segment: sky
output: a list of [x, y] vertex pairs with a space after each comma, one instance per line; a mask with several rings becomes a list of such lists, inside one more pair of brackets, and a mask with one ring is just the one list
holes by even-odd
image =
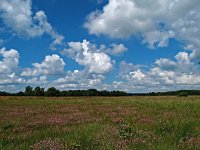
[[54, 87], [61, 90], [89, 89], [94, 88], [100, 90], [120, 90], [135, 93], [164, 91], [168, 91], [184, 89], [200, 89], [200, 83], [200, 1], [198, 0], [95, 0], [9, 0], [0, 0], [0, 91], [15, 92], [23, 91], [25, 87], [29, 85], [33, 87], [39, 86], [45, 88]]

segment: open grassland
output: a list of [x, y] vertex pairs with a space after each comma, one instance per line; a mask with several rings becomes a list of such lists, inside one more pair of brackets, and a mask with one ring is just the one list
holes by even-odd
[[117, 149], [121, 150], [130, 149], [155, 149], [159, 150], [188, 149], [200, 149], [200, 97], [196, 96], [186, 97], [166, 97], [161, 97], [79, 97], [63, 98], [57, 97], [53, 98], [35, 97], [0, 97], [0, 149], [17, 149], [21, 150], [26, 149], [48, 149], [57, 150], [68, 149], [72, 150], [75, 149], [108, 150]]

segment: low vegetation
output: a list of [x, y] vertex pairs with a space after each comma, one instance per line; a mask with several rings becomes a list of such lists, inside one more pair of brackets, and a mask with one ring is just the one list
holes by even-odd
[[110, 91], [102, 90], [104, 91], [99, 91], [95, 89], [81, 90], [77, 90], [61, 91], [53, 87], [49, 88], [45, 91], [45, 89], [40, 87], [35, 87], [35, 88], [28, 86], [25, 88], [25, 92], [19, 91], [21, 92], [16, 93], [0, 92], [0, 96], [39, 96], [56, 97], [79, 96], [125, 96], [129, 95], [125, 92], [121, 91], [117, 91], [113, 90], [114, 91]]
[[124, 91], [115, 91], [117, 90], [109, 91], [105, 90], [101, 91], [95, 90], [97, 89], [79, 90], [73, 90], [65, 91], [67, 90], [61, 91], [53, 87], [48, 88], [45, 92], [45, 89], [40, 87], [36, 87], [34, 88], [30, 86], [27, 86], [24, 91], [23, 93], [22, 91], [15, 93], [10, 93], [3, 91], [5, 92], [0, 91], [0, 96], [37, 96], [56, 97], [60, 97], [79, 96], [185, 96], [185, 97], [189, 95], [200, 95], [200, 90], [182, 90], [174, 91], [158, 92], [140, 93], [128, 93]]
[[196, 96], [183, 97], [175, 96], [164, 96], [142, 97], [138, 96], [114, 97], [27, 97], [13, 97], [0, 97], [0, 149], [4, 150], [15, 149], [25, 150], [29, 149], [38, 150], [48, 149], [73, 150], [86, 149], [97, 150], [106, 149], [110, 150], [121, 149], [139, 149], [171, 150], [180, 149], [200, 149], [200, 97]]

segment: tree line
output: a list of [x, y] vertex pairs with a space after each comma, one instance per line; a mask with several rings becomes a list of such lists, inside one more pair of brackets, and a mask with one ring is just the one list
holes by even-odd
[[174, 91], [160, 92], [156, 92], [142, 93], [136, 93], [130, 94], [128, 95], [143, 96], [183, 96], [196, 95], [200, 95], [200, 90], [176, 90], [178, 91]]
[[74, 96], [126, 96], [129, 94], [127, 93], [122, 91], [118, 91], [112, 90], [114, 91], [110, 91], [102, 90], [104, 91], [99, 91], [95, 89], [81, 90], [71, 90], [65, 91], [67, 90], [61, 91], [59, 90], [54, 87], [51, 87], [46, 90], [43, 88], [39, 87], [39, 86], [34, 88], [30, 86], [27, 86], [24, 92], [21, 91], [17, 93], [13, 93], [3, 92], [0, 91], [0, 96], [40, 96], [57, 97]]
[[123, 91], [114, 91], [116, 90], [111, 91], [103, 90], [104, 91], [99, 91], [95, 89], [81, 90], [71, 90], [65, 91], [67, 90], [61, 91], [59, 90], [54, 87], [51, 87], [46, 90], [43, 88], [39, 87], [39, 86], [34, 88], [30, 86], [27, 86], [24, 91], [24, 92], [21, 91], [16, 93], [0, 92], [0, 96], [42, 96], [57, 97], [76, 96], [181, 96], [196, 95], [200, 95], [200, 90], [180, 90], [176, 91], [158, 92], [140, 93], [127, 93]]

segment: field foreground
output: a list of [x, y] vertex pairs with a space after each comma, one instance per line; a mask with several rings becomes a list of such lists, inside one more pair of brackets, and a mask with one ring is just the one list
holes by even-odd
[[84, 149], [99, 150], [103, 149], [107, 150], [140, 149], [156, 149], [160, 150], [187, 149], [200, 149], [200, 97], [196, 96], [186, 97], [166, 97], [161, 97], [77, 97], [63, 98], [57, 97], [53, 98], [35, 97], [0, 97], [0, 149], [4, 150], [5, 149], [34, 149], [38, 150], [41, 149], [62, 150], [67, 149], [74, 150]]

